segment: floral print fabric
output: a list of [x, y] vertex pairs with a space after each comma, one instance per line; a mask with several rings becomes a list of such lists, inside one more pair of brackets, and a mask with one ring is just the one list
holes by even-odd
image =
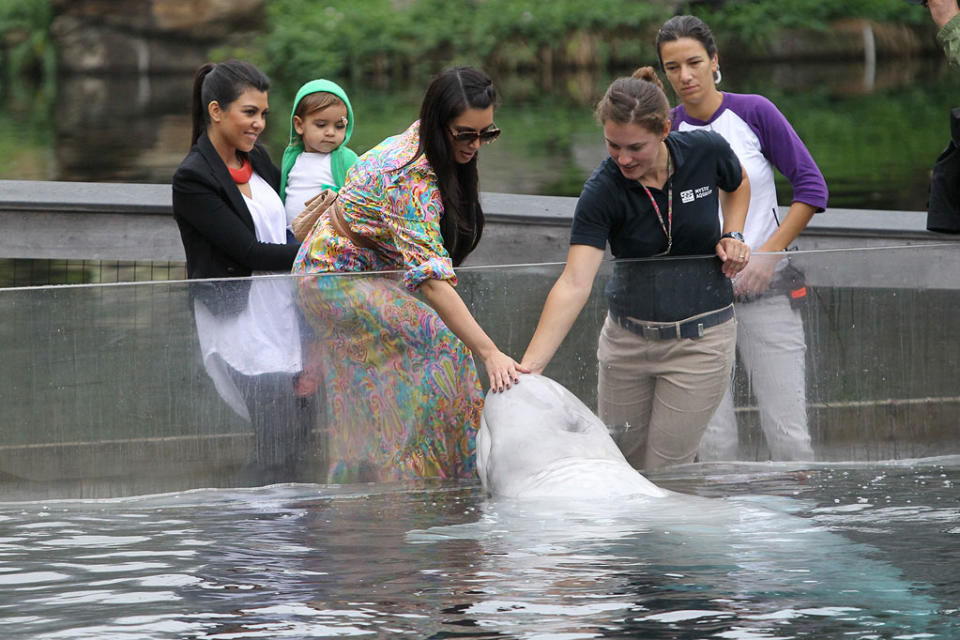
[[[302, 244], [293, 273], [312, 274], [299, 282], [299, 302], [317, 337], [305, 367], [322, 377], [326, 398], [328, 481], [337, 483], [398, 480], [412, 478], [469, 478], [475, 474], [475, 436], [482, 409], [482, 392], [472, 354], [447, 327], [432, 308], [411, 294], [425, 279], [434, 278], [457, 284], [451, 261], [444, 248], [438, 222], [443, 210], [435, 175], [423, 156], [404, 168], [417, 149], [420, 126], [416, 123], [401, 135], [389, 138], [360, 158], [348, 174], [338, 202], [343, 220], [355, 233], [376, 243], [376, 249], [360, 247], [338, 234], [325, 213]], [[389, 271], [403, 269], [402, 284], [387, 274], [342, 277], [329, 272]]]
[[402, 134], [388, 138], [360, 157], [350, 170], [337, 202], [344, 221], [356, 234], [376, 244], [376, 249], [358, 247], [335, 231], [328, 215], [323, 214], [303, 243], [294, 265], [294, 273], [313, 273], [335, 271], [364, 271], [405, 270], [403, 282], [411, 292], [429, 278], [447, 280], [456, 285], [452, 262], [444, 247], [439, 225], [443, 207], [436, 176], [424, 154], [408, 165], [419, 144], [419, 122], [415, 122]]

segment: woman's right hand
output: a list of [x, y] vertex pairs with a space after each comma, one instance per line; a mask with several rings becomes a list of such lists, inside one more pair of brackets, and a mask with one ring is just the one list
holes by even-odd
[[528, 373], [542, 375], [545, 365], [531, 361], [530, 362], [522, 361], [520, 366], [528, 370], [523, 373]]
[[747, 265], [750, 259], [750, 245], [730, 237], [723, 237], [718, 243], [715, 248], [716, 254], [722, 262], [721, 268], [724, 275], [731, 279], [738, 275]]
[[500, 351], [496, 349], [482, 359], [489, 378], [490, 384], [490, 391], [494, 393], [502, 392], [519, 382], [519, 373], [530, 373], [530, 371], [518, 363], [514, 359]]

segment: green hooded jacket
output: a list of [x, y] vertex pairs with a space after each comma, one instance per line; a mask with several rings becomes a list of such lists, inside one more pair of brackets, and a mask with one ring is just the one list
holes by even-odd
[[301, 136], [296, 131], [293, 119], [300, 101], [307, 95], [318, 92], [328, 92], [340, 98], [346, 106], [348, 120], [343, 143], [331, 153], [331, 168], [335, 184], [323, 186], [337, 190], [343, 185], [347, 171], [357, 159], [357, 154], [346, 146], [350, 139], [354, 128], [354, 115], [351, 104], [344, 90], [334, 82], [323, 79], [317, 79], [304, 84], [299, 90], [294, 101], [290, 118], [290, 141], [283, 154], [281, 170], [280, 195], [284, 202], [288, 175], [300, 154], [305, 150]]

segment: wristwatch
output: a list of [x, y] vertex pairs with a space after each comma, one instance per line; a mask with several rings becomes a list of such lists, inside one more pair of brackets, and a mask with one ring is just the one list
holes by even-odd
[[737, 231], [733, 231], [722, 234], [721, 238], [732, 238], [741, 242], [745, 242], [744, 236], [741, 232]]

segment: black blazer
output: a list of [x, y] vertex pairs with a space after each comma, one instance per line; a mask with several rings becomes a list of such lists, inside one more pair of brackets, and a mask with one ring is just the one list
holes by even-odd
[[[173, 213], [179, 228], [186, 256], [188, 279], [249, 277], [254, 270], [269, 271], [290, 271], [299, 248], [298, 244], [277, 244], [260, 242], [256, 236], [254, 222], [239, 190], [206, 134], [202, 134], [173, 176]], [[215, 314], [236, 314], [246, 306], [249, 280], [234, 283], [201, 283], [191, 286], [191, 299], [202, 299]], [[275, 189], [279, 189], [280, 173], [263, 147], [257, 144], [247, 156], [255, 171]]]
[[[299, 248], [297, 244], [276, 244], [257, 241], [254, 223], [241, 194], [225, 165], [207, 136], [203, 134], [180, 165], [173, 178], [173, 213], [179, 228], [186, 256], [188, 278], [247, 277], [255, 270], [268, 271], [290, 271]], [[257, 144], [248, 156], [254, 170], [275, 189], [279, 191], [280, 173], [263, 147]]]

